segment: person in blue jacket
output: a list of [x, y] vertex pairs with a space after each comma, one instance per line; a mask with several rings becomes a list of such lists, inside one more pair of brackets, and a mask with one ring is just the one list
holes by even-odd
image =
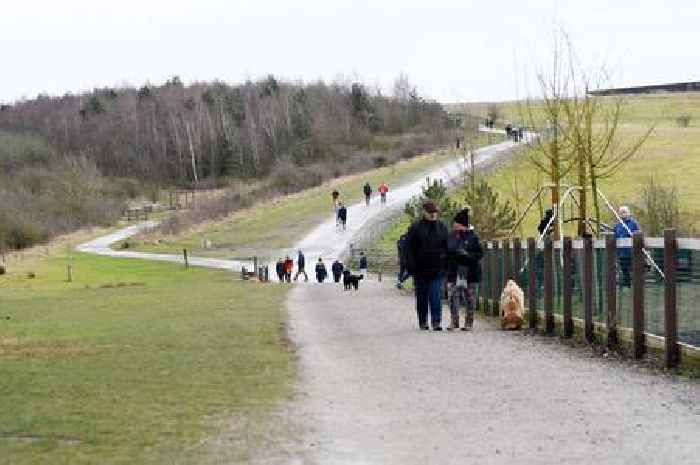
[[[631, 215], [629, 207], [625, 206], [621, 206], [618, 211], [621, 221], [616, 224], [614, 228], [614, 235], [615, 239], [630, 238], [634, 232], [640, 231], [638, 223]], [[628, 246], [617, 248], [618, 263], [620, 268], [621, 280], [620, 285], [629, 287], [631, 283], [630, 268], [631, 270], [631, 248]]]

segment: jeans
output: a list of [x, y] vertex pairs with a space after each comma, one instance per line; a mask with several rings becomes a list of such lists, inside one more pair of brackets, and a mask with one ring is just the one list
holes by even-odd
[[430, 309], [432, 327], [435, 328], [441, 326], [442, 310], [442, 286], [444, 277], [442, 273], [432, 278], [414, 277], [414, 283], [416, 291], [416, 307], [419, 325], [422, 327], [427, 326], [428, 309]]
[[462, 305], [466, 307], [465, 318], [465, 326], [471, 326], [473, 321], [476, 304], [476, 298], [475, 300], [477, 285], [476, 283], [470, 283], [466, 286], [458, 286], [454, 283], [448, 283], [448, 301], [453, 324], [455, 321], [457, 327], [459, 324], [459, 309]]

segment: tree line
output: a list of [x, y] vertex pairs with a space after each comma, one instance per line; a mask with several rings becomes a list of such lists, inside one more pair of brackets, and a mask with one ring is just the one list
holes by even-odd
[[421, 97], [403, 76], [397, 79], [394, 95], [387, 96], [358, 82], [311, 83], [307, 84], [285, 82], [270, 76], [262, 80], [235, 85], [217, 82], [186, 85], [176, 76], [159, 86], [145, 85], [139, 88], [105, 88], [79, 95], [67, 94], [61, 97], [40, 96], [0, 108], [0, 131], [39, 134], [59, 156], [81, 156], [93, 161], [102, 175], [133, 178], [167, 184], [190, 184], [207, 180], [216, 184], [220, 178], [257, 178], [269, 174], [277, 163], [284, 160], [301, 165], [353, 156], [358, 150], [371, 149], [374, 136], [418, 133], [429, 136], [429, 143], [442, 142], [448, 120], [441, 104]]
[[[199, 188], [240, 185], [239, 181], [257, 186], [251, 197], [264, 198], [316, 185], [330, 178], [382, 165], [423, 153], [452, 140], [454, 125], [440, 104], [422, 97], [404, 75], [398, 77], [390, 96], [359, 82], [307, 83], [288, 82], [269, 76], [262, 80], [234, 85], [218, 82], [184, 84], [177, 76], [158, 86], [102, 88], [76, 95], [44, 96], [0, 106], [0, 248], [23, 248], [84, 226], [114, 223], [128, 198], [144, 195], [156, 199], [160, 188], [183, 186]], [[235, 195], [223, 197], [233, 200], [215, 209], [219, 216], [251, 201]]]

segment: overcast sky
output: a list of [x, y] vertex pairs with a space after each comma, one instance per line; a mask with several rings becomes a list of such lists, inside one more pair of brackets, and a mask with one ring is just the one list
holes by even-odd
[[689, 0], [617, 0], [556, 1], [552, 0], [422, 0], [304, 0], [288, 1], [266, 0], [2, 0], [0, 7], [0, 101], [7, 102], [45, 92], [53, 95], [127, 83], [139, 86], [147, 81], [157, 84], [176, 74], [186, 81], [219, 79], [232, 83], [258, 78], [269, 73], [292, 80], [332, 80], [342, 75], [389, 89], [394, 78], [403, 71], [422, 93], [443, 102], [501, 100], [522, 97], [527, 93], [525, 81], [543, 62], [555, 23], [566, 28], [583, 63], [605, 63], [614, 73], [613, 86], [700, 80], [700, 2]]

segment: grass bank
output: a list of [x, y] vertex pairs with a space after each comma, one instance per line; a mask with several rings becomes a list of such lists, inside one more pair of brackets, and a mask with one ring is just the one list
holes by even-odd
[[[630, 204], [634, 207], [640, 205], [640, 193], [649, 176], [653, 175], [659, 184], [676, 187], [679, 195], [681, 212], [689, 224], [689, 233], [696, 236], [700, 228], [700, 185], [697, 181], [700, 176], [700, 93], [679, 93], [675, 94], [656, 94], [630, 97], [627, 101], [622, 119], [621, 133], [627, 141], [643, 133], [650, 125], [655, 125], [654, 131], [636, 156], [630, 160], [613, 176], [600, 182], [600, 188], [615, 205]], [[490, 181], [502, 196], [523, 209], [539, 182], [547, 182], [524, 154], [499, 167], [490, 176]], [[521, 121], [515, 102], [500, 103], [501, 121]], [[519, 234], [524, 237], [535, 234], [539, 216], [538, 212], [528, 216]], [[485, 116], [486, 105], [480, 104], [454, 105], [451, 110], [473, 112]], [[689, 125], [685, 127], [679, 123], [679, 117], [689, 116]], [[612, 217], [605, 212], [603, 220], [609, 223], [614, 222]]]
[[[65, 283], [65, 256], [27, 260], [13, 268], [13, 273], [0, 277], [0, 464], [54, 463], [59, 464], [208, 463], [211, 451], [209, 439], [232, 424], [259, 425], [263, 414], [285, 397], [295, 369], [281, 333], [284, 288], [269, 285], [262, 293], [257, 285], [234, 282], [227, 272], [191, 268], [187, 271], [176, 265], [115, 259], [78, 254], [73, 257], [74, 282]], [[245, 461], [251, 444], [247, 447], [227, 449], [225, 456], [232, 461]], [[254, 440], [254, 427], [245, 434]]]
[[[368, 180], [375, 190], [380, 182], [386, 182], [390, 188], [413, 179], [418, 175], [452, 159], [456, 154], [451, 150], [443, 150], [358, 174], [339, 178], [302, 192], [259, 203], [250, 208], [236, 212], [219, 221], [203, 223], [178, 236], [170, 237], [148, 235], [129, 241], [130, 246], [142, 251], [165, 253], [180, 253], [184, 247], [200, 256], [232, 258], [256, 255], [264, 256], [272, 250], [289, 248], [305, 233], [326, 217], [333, 214], [330, 194], [333, 189], [339, 190], [342, 200], [348, 203], [357, 202], [363, 197], [362, 186]], [[211, 249], [202, 248], [202, 240], [211, 241]]]

